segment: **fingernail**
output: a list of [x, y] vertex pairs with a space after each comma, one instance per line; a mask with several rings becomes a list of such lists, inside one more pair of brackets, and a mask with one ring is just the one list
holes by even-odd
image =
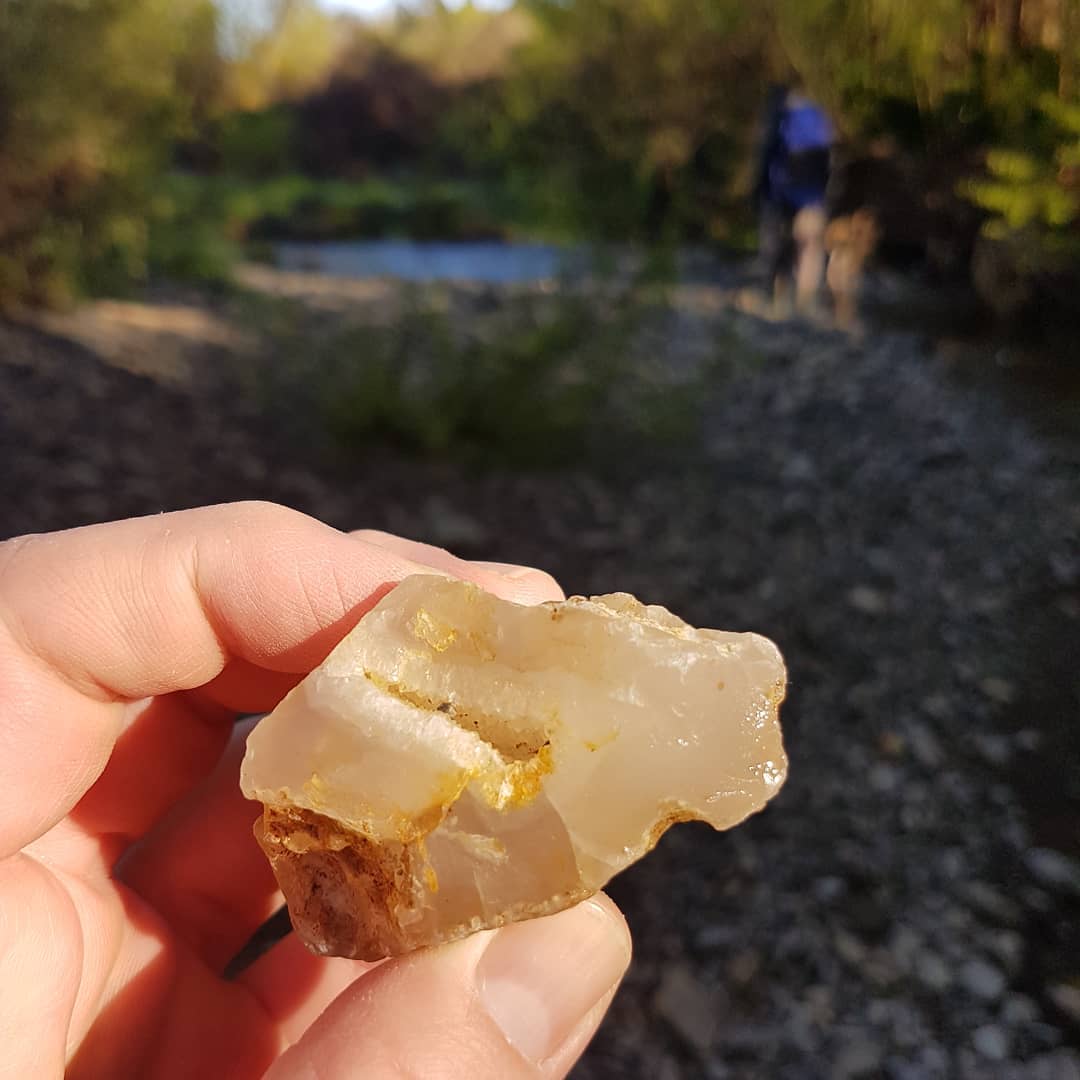
[[503, 577], [509, 580], [518, 581], [541, 573], [535, 568], [514, 565], [510, 564], [488, 564], [490, 568]]
[[495, 934], [477, 966], [478, 991], [483, 1005], [511, 1045], [526, 1059], [538, 1065], [554, 1055], [574, 1033], [584, 1016], [621, 980], [630, 960], [630, 942], [624, 923], [599, 901], [589, 900], [556, 915], [506, 926]]
[[530, 567], [517, 567], [507, 571], [504, 576], [511, 580], [520, 580], [541, 574], [541, 571]]

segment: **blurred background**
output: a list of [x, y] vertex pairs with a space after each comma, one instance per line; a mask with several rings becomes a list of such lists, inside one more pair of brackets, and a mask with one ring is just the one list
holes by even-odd
[[[636, 960], [606, 1024], [574, 1075], [601, 1078], [1080, 1078], [1080, 304], [1080, 0], [522, 0], [504, 4], [319, 0], [0, 0], [0, 528], [5, 536], [240, 498], [273, 498], [343, 527], [376, 526], [478, 557], [543, 565], [572, 592], [631, 591], [703, 625], [756, 630], [777, 639], [790, 663], [789, 784], [765, 812], [729, 835], [684, 825], [611, 887], [635, 931]], [[758, 215], [777, 86], [797, 87], [831, 122], [829, 285], [797, 314], [774, 291]]]

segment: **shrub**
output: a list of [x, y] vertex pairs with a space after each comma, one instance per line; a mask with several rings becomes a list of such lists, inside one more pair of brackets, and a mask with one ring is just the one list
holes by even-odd
[[630, 294], [598, 296], [567, 291], [551, 296], [529, 294], [508, 298], [497, 313], [474, 321], [454, 318], [414, 298], [391, 326], [351, 327], [332, 337], [321, 349], [283, 348], [294, 359], [287, 373], [276, 364], [265, 388], [280, 410], [314, 416], [340, 446], [350, 450], [386, 441], [415, 453], [466, 456], [478, 461], [547, 466], [624, 452], [635, 443], [673, 447], [696, 437], [702, 405], [702, 377], [678, 379], [632, 347], [644, 321], [662, 314], [663, 308]]
[[1080, 217], [1080, 105], [1068, 105], [1047, 94], [1038, 102], [1047, 133], [1040, 139], [1030, 139], [1024, 149], [1005, 147], [991, 150], [986, 157], [987, 177], [966, 183], [964, 190], [969, 198], [989, 213], [985, 231], [992, 237], [1002, 239], [1015, 232], [1030, 229], [1043, 234], [1051, 242], [1074, 229]]
[[180, 79], [181, 58], [189, 54], [195, 37], [205, 43], [207, 4], [196, 1], [179, 6], [163, 0], [36, 1], [0, 4], [0, 252], [0, 303], [59, 303], [82, 291], [112, 291], [145, 274], [148, 242], [147, 212], [151, 179], [171, 154], [172, 140], [188, 120], [190, 101]]

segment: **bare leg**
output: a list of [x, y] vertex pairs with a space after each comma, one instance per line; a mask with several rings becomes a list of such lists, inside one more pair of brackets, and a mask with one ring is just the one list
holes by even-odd
[[857, 319], [858, 295], [860, 282], [862, 259], [849, 243], [836, 248], [829, 254], [826, 279], [833, 301], [835, 323], [840, 329], [851, 330], [856, 329]]
[[825, 269], [825, 254], [824, 239], [826, 224], [826, 216], [823, 206], [808, 206], [796, 213], [793, 224], [793, 235], [796, 249], [795, 264], [796, 308], [802, 313], [812, 313], [816, 307]]
[[845, 330], [850, 330], [854, 328], [856, 320], [856, 302], [853, 294], [846, 292], [835, 295], [835, 320], [838, 327]]
[[791, 230], [791, 217], [783, 208], [773, 203], [766, 203], [763, 207], [760, 221], [759, 248], [760, 261], [765, 277], [765, 297], [772, 300], [772, 313], [774, 317], [786, 317], [790, 312], [790, 302], [793, 255], [793, 242]]

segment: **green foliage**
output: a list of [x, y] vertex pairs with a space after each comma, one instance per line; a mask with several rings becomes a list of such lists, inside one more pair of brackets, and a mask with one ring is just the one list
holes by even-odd
[[1048, 255], [1059, 256], [1069, 245], [1080, 252], [1080, 238], [1074, 235], [1080, 222], [1080, 105], [1062, 102], [1045, 94], [1038, 103], [1043, 122], [1038, 128], [1041, 138], [1031, 138], [1025, 149], [1004, 147], [993, 149], [986, 156], [987, 178], [965, 182], [962, 188], [964, 194], [989, 214], [984, 230], [991, 239], [1004, 240], [1014, 233], [1026, 232], [1029, 237], [1028, 252], [1043, 250]]
[[799, 75], [831, 110], [852, 145], [883, 135], [916, 164], [910, 176], [946, 172], [950, 186], [985, 155], [986, 171], [962, 190], [988, 213], [991, 233], [1030, 232], [1061, 252], [1075, 239], [1080, 141], [1075, 93], [1080, 27], [1077, 0], [1026, 5], [1018, 28], [1005, 15], [1008, 5], [949, 0], [521, 0], [506, 12], [420, 3], [375, 27], [328, 13], [317, 0], [0, 0], [0, 301], [59, 302], [82, 291], [117, 291], [153, 272], [220, 281], [241, 244], [357, 237], [463, 238], [492, 233], [671, 244], [701, 238], [744, 247], [754, 228], [747, 194], [766, 83]]
[[205, 29], [208, 6], [198, 0], [177, 4], [169, 0], [34, 0], [0, 5], [0, 303], [60, 303], [78, 291], [115, 290], [146, 272], [148, 233], [145, 213], [151, 178], [171, 154], [172, 142], [188, 123], [190, 102], [180, 83], [181, 59]]
[[280, 100], [295, 100], [323, 85], [330, 75], [341, 49], [341, 40], [336, 19], [314, 0], [262, 0], [257, 3], [226, 3], [225, 48], [230, 58], [224, 86], [225, 103], [231, 108], [249, 112], [260, 111]]
[[292, 111], [280, 105], [259, 111], [240, 111], [227, 113], [218, 120], [210, 138], [221, 172], [241, 177], [260, 178], [285, 174], [291, 171], [295, 160], [294, 135], [295, 120]]
[[173, 173], [159, 180], [150, 201], [147, 216], [147, 264], [152, 273], [166, 277], [208, 283], [222, 283], [228, 280], [239, 251], [235, 234], [230, 234], [226, 207], [218, 192], [211, 186], [200, 182], [193, 177]]
[[530, 310], [514, 310], [499, 331], [488, 341], [455, 342], [447, 318], [429, 312], [415, 311], [385, 335], [366, 331], [341, 344], [341, 355], [352, 362], [324, 401], [331, 431], [349, 445], [381, 437], [424, 452], [444, 452], [455, 447], [520, 462], [569, 460], [582, 452], [592, 417], [597, 416], [612, 386], [617, 351], [608, 331], [599, 334], [580, 298], [567, 298], [553, 314], [543, 317]]
[[396, 20], [379, 35], [384, 45], [431, 74], [437, 82], [449, 86], [461, 86], [502, 78], [512, 64], [514, 51], [531, 36], [532, 22], [523, 10], [490, 11], [467, 3], [453, 9], [437, 2], [419, 11], [401, 10]]
[[260, 242], [290, 240], [309, 242], [332, 240], [391, 237], [455, 239], [498, 233], [498, 227], [485, 205], [484, 191], [471, 185], [449, 181], [402, 180], [395, 182], [372, 178], [364, 181], [320, 180], [294, 174], [278, 175], [262, 181], [236, 176], [172, 173], [158, 181], [151, 216], [151, 239], [160, 239], [163, 251], [189, 242], [198, 248], [212, 233], [218, 236], [217, 250], [223, 254], [247, 241]]
[[537, 27], [515, 56], [501, 87], [482, 89], [459, 103], [442, 131], [471, 165], [499, 178], [518, 212], [561, 231], [610, 238], [711, 237], [729, 242], [747, 233], [744, 199], [766, 82], [799, 78], [831, 109], [844, 136], [853, 143], [884, 135], [913, 155], [962, 162], [989, 141], [1024, 150], [1045, 120], [1038, 101], [1059, 84], [1065, 56], [1032, 46], [1004, 57], [1000, 26], [968, 0], [859, 0], [767, 0], [754, 6], [731, 0], [523, 0]]
[[657, 363], [633, 353], [632, 342], [656, 310], [630, 293], [608, 296], [603, 304], [569, 289], [552, 296], [524, 295], [513, 298], [489, 319], [463, 321], [416, 295], [391, 325], [355, 327], [335, 335], [318, 349], [294, 354], [287, 371], [278, 366], [265, 393], [292, 412], [307, 408], [344, 449], [360, 449], [372, 442], [389, 442], [416, 453], [464, 456], [480, 462], [547, 466], [564, 464], [589, 456], [620, 453], [636, 442], [650, 448], [687, 444], [699, 430], [703, 396], [699, 378], [676, 380]]
[[[968, 46], [968, 25], [973, 13], [969, 0], [909, 0], [901, 5], [885, 0], [851, 3], [846, 0], [772, 0], [779, 54], [777, 75], [793, 68], [808, 82], [815, 93], [833, 107], [852, 131], [893, 128], [900, 119], [900, 133], [916, 139], [923, 135], [921, 117], [945, 106], [948, 101], [969, 92], [974, 72], [974, 57]], [[907, 110], [909, 119], [905, 122], [899, 114]]]
[[762, 28], [736, 0], [658, 0], [630, 5], [614, 0], [579, 0], [571, 5], [551, 0], [531, 0], [525, 5], [537, 21], [537, 31], [517, 55], [496, 112], [486, 117], [488, 162], [501, 164], [517, 197], [554, 223], [603, 238], [647, 233], [660, 238], [669, 228], [708, 232], [708, 208], [689, 196], [694, 178], [706, 172], [713, 191], [721, 196], [732, 180], [733, 163], [744, 155], [748, 124], [760, 101], [763, 75], [759, 59]]

